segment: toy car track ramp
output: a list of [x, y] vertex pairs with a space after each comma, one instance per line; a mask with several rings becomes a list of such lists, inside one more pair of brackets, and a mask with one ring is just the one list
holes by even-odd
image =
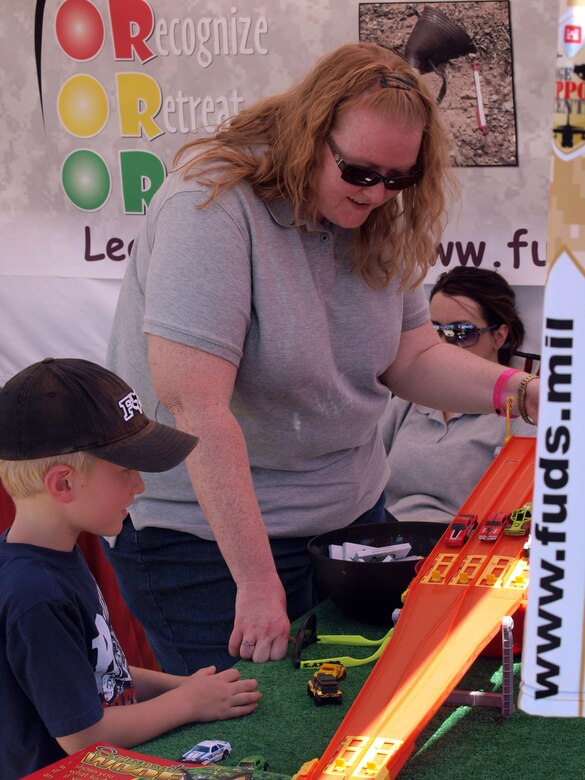
[[536, 441], [531, 438], [511, 437], [460, 510], [478, 515], [478, 525], [462, 548], [447, 547], [444, 535], [426, 559], [411, 585], [391, 639], [322, 757], [304, 765], [296, 776], [300, 780], [331, 780], [336, 777], [357, 780], [394, 778], [414, 748], [414, 741], [448, 696], [482, 650], [500, 629], [502, 617], [513, 614], [525, 597], [527, 585], [527, 562], [522, 550], [527, 537], [502, 535], [494, 542], [480, 541], [478, 530], [488, 515], [496, 511], [511, 512], [532, 498]]

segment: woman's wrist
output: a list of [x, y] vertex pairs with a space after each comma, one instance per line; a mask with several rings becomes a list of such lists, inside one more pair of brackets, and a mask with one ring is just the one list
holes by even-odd
[[518, 410], [522, 418], [527, 424], [536, 425], [536, 421], [528, 414], [526, 403], [527, 397], [527, 389], [530, 382], [538, 378], [536, 375], [528, 374], [521, 380], [518, 390]]
[[[506, 368], [499, 376], [494, 386], [493, 395], [493, 403], [496, 414], [501, 415], [508, 415], [512, 418], [520, 417], [528, 424], [535, 425], [536, 422], [527, 411], [527, 388], [531, 381], [539, 378], [535, 375], [526, 373], [514, 368]], [[522, 378], [516, 384], [517, 374], [523, 374]], [[512, 409], [518, 410], [512, 414]]]
[[[520, 370], [508, 367], [501, 373], [495, 383], [493, 391], [493, 404], [495, 413], [499, 415], [506, 415], [507, 407], [507, 397], [515, 398], [516, 392], [505, 391], [511, 377], [518, 373], [522, 373]], [[518, 414], [509, 413], [511, 418], [518, 417]]]

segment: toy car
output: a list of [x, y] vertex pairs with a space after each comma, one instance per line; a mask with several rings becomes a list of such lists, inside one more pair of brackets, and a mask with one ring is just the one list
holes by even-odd
[[318, 671], [322, 673], [331, 675], [336, 680], [340, 681], [346, 678], [346, 667], [342, 663], [336, 662], [327, 662], [322, 664], [321, 664]]
[[237, 768], [254, 771], [268, 771], [270, 766], [263, 755], [251, 755], [245, 757], [238, 763]]
[[334, 676], [322, 672], [318, 670], [314, 674], [308, 681], [307, 690], [308, 695], [313, 697], [315, 706], [320, 706], [324, 704], [342, 704], [342, 693], [337, 684], [337, 681]]
[[229, 742], [221, 740], [205, 740], [198, 743], [181, 757], [182, 761], [195, 763], [204, 765], [218, 762], [226, 758], [230, 755], [232, 749]]
[[513, 511], [510, 515], [510, 523], [504, 530], [505, 535], [523, 536], [527, 534], [529, 529], [532, 516], [532, 502], [528, 502], [521, 507]]
[[453, 547], [461, 547], [467, 540], [473, 531], [477, 524], [477, 514], [458, 514], [451, 522], [445, 534], [444, 540], [446, 545]]
[[479, 539], [483, 541], [494, 542], [500, 537], [509, 518], [509, 514], [502, 512], [494, 512], [483, 524], [479, 530]]

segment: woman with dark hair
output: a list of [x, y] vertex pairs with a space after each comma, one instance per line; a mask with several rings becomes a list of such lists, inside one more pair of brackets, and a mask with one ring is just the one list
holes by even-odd
[[[476, 302], [487, 325], [494, 335], [501, 326], [505, 325], [506, 337], [497, 351], [497, 361], [503, 365], [509, 365], [513, 356], [521, 346], [525, 333], [524, 325], [517, 311], [515, 293], [503, 276], [495, 271], [472, 267], [455, 267], [449, 272], [445, 272], [439, 276], [430, 293], [431, 301], [438, 293], [451, 299], [464, 297]], [[502, 338], [496, 338], [496, 342], [500, 342]]]
[[146, 486], [108, 555], [116, 571], [124, 597], [142, 624], [162, 668], [180, 673], [212, 663], [223, 669], [238, 657], [259, 662], [285, 657], [291, 622], [314, 605], [307, 541], [314, 535], [359, 521], [384, 521], [385, 453], [379, 426], [391, 390], [420, 403], [485, 413], [500, 407], [503, 391], [511, 393], [527, 414], [537, 414], [538, 383], [524, 373], [506, 374], [495, 364], [442, 343], [429, 320], [427, 301], [420, 284], [434, 259], [446, 217], [447, 196], [454, 188], [446, 136], [435, 100], [415, 70], [390, 50], [372, 43], [347, 44], [324, 56], [297, 85], [247, 108], [221, 125], [214, 135], [192, 141], [179, 151], [175, 168], [150, 203], [145, 226], [135, 242], [116, 311], [108, 358], [111, 367], [134, 387], [151, 416], [199, 436], [200, 444], [184, 465], [163, 476], [144, 475]]
[[[388, 456], [390, 475], [385, 489], [387, 510], [398, 521], [421, 521], [450, 522], [485, 472], [502, 445], [507, 431], [505, 416], [440, 411], [413, 403], [394, 396], [390, 401], [382, 423], [384, 441]], [[494, 271], [470, 267], [457, 267], [440, 275], [430, 293], [430, 315], [435, 330], [444, 341], [496, 363], [507, 366], [524, 338], [524, 325], [517, 311], [515, 293], [503, 276]], [[535, 427], [518, 418], [511, 420], [511, 434], [534, 437]]]

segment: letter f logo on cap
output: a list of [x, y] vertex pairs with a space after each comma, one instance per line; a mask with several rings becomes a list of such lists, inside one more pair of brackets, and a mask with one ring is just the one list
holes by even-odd
[[133, 418], [135, 410], [142, 414], [142, 405], [138, 397], [135, 392], [131, 392], [118, 401], [118, 406], [122, 409], [124, 416], [124, 420], [128, 421]]

